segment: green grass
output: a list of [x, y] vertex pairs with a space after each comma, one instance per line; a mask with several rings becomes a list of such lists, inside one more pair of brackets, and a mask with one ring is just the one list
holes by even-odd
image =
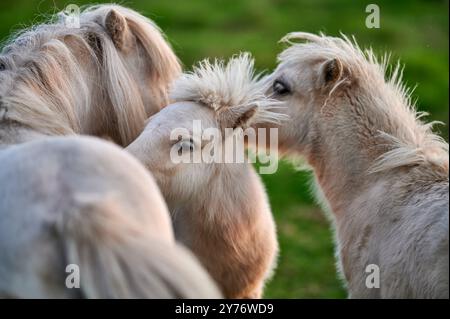
[[[238, 1], [220, 0], [189, 1], [183, 0], [151, 0], [145, 1], [122, 1], [121, 3], [137, 10], [152, 18], [166, 33], [176, 52], [187, 67], [205, 57], [228, 57], [240, 51], [251, 51], [256, 59], [257, 67], [261, 70], [271, 70], [275, 65], [275, 57], [284, 48], [277, 41], [288, 32], [300, 30], [314, 32], [322, 31], [335, 36], [342, 32], [355, 35], [362, 47], [372, 46], [377, 52], [389, 51], [405, 65], [404, 79], [409, 86], [417, 85], [414, 95], [419, 109], [429, 112], [431, 120], [439, 120], [445, 123], [441, 128], [442, 135], [448, 139], [448, 90], [449, 86], [448, 57], [448, 1], [399, 1], [377, 0], [381, 13], [381, 29], [369, 29], [365, 27], [365, 7], [371, 1], [259, 0]], [[281, 250], [278, 269], [266, 292], [266, 297], [307, 298], [337, 298], [346, 296], [336, 275], [333, 255], [332, 234], [327, 220], [312, 200], [308, 190], [308, 174], [296, 171], [288, 164], [282, 162], [276, 174], [263, 176], [277, 223]], [[34, 1], [17, 0], [0, 4], [0, 36], [5, 39], [13, 30], [41, 21], [50, 13], [60, 10], [69, 3], [86, 4], [90, 1], [58, 1], [42, 0]]]

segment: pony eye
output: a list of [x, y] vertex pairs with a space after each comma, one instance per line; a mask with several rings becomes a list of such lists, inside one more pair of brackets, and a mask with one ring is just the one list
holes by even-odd
[[180, 155], [186, 154], [189, 152], [193, 152], [194, 150], [194, 145], [192, 137], [191, 139], [187, 140], [180, 141], [178, 144], [178, 155], [182, 156]]
[[276, 80], [273, 84], [273, 90], [276, 94], [281, 95], [285, 95], [290, 93], [291, 92], [289, 87], [283, 82], [280, 80]]
[[0, 71], [4, 71], [6, 68], [6, 64], [4, 62], [0, 62]]

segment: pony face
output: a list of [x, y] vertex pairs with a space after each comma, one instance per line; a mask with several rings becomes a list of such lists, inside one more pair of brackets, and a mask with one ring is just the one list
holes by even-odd
[[140, 160], [150, 171], [155, 178], [171, 210], [176, 207], [181, 207], [192, 204], [198, 204], [198, 200], [193, 199], [206, 196], [213, 190], [223, 190], [229, 188], [251, 170], [250, 160], [247, 156], [247, 138], [255, 137], [256, 130], [247, 127], [257, 111], [253, 107], [235, 119], [229, 127], [223, 127], [222, 116], [228, 120], [236, 116], [233, 109], [229, 115], [223, 114], [217, 115], [215, 111], [208, 107], [192, 102], [177, 102], [166, 107], [150, 118], [145, 129], [137, 139], [127, 147], [128, 151]]
[[[389, 55], [378, 59], [371, 49], [361, 50], [356, 41], [345, 36], [339, 38], [300, 32], [296, 32], [287, 35], [283, 40], [292, 44], [278, 56], [279, 64], [276, 70], [267, 78], [271, 88], [266, 91], [269, 96], [283, 103], [291, 119], [279, 128], [279, 144], [282, 149], [302, 153], [312, 165], [322, 166], [319, 162], [326, 158], [329, 163], [333, 159], [348, 163], [358, 154], [370, 163], [361, 164], [360, 170], [380, 171], [392, 166], [421, 161], [425, 158], [439, 166], [444, 165], [441, 159], [448, 155], [435, 157], [435, 150], [449, 149], [447, 145], [432, 132], [433, 122], [424, 125], [421, 118], [423, 114], [416, 112], [410, 97], [410, 91], [402, 83], [402, 68], [398, 63], [388, 70]], [[304, 41], [299, 43], [291, 43], [295, 39]], [[410, 152], [411, 148], [417, 151]]]
[[279, 63], [274, 72], [265, 79], [269, 88], [266, 94], [272, 98], [281, 102], [284, 107], [282, 110], [289, 116], [290, 120], [283, 123], [279, 130], [279, 144], [282, 149], [301, 148], [315, 138], [315, 132], [322, 123], [320, 117], [325, 116], [327, 110], [323, 107], [326, 103], [330, 108], [342, 97], [338, 94], [331, 94], [339, 86], [343, 71], [340, 61], [331, 55], [327, 56], [315, 55], [306, 48], [307, 53], [296, 47], [292, 47], [285, 50], [279, 57]]
[[127, 149], [147, 166], [156, 178], [169, 204], [175, 202], [192, 200], [193, 196], [211, 187], [210, 183], [225, 184], [232, 178], [236, 178], [248, 164], [245, 157], [244, 132], [253, 125], [273, 123], [281, 121], [284, 117], [275, 112], [278, 104], [264, 96], [264, 88], [254, 75], [253, 61], [247, 53], [233, 58], [226, 64], [222, 61], [217, 61], [213, 64], [206, 60], [202, 62], [190, 73], [185, 73], [174, 82], [171, 91], [171, 98], [174, 102], [150, 118], [146, 127], [141, 134]]
[[[138, 156], [152, 173], [169, 203], [178, 202], [187, 202], [192, 196], [206, 188], [215, 170], [220, 169], [221, 164], [205, 162], [201, 154], [209, 147], [221, 147], [222, 141], [203, 139], [202, 132], [206, 129], [211, 128], [218, 129], [218, 124], [214, 117], [214, 112], [210, 109], [192, 102], [179, 102], [167, 106], [159, 112], [150, 118], [144, 131], [135, 142], [130, 145], [128, 149], [134, 154], [140, 154]], [[201, 124], [201, 129], [195, 127], [194, 121]]]

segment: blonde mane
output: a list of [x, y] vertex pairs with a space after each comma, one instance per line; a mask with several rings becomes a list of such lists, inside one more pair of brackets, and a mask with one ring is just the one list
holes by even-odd
[[[90, 89], [85, 85], [84, 76], [81, 70], [77, 59], [63, 40], [57, 28], [50, 26], [46, 27], [40, 26], [39, 28], [23, 33], [17, 41], [7, 46], [4, 51], [8, 53], [14, 49], [14, 57], [8, 56], [5, 63], [12, 72], [6, 76], [11, 77], [10, 86], [1, 92], [2, 104], [6, 110], [2, 120], [12, 120], [23, 124], [46, 134], [55, 135], [75, 133], [81, 129], [77, 116], [76, 108], [89, 105]], [[71, 33], [70, 37], [81, 45], [95, 58], [95, 55], [90, 47], [80, 34]], [[16, 65], [15, 59], [22, 59], [27, 62], [23, 67]], [[37, 47], [39, 49], [34, 52], [33, 47]]]
[[229, 112], [237, 111], [250, 105], [256, 105], [257, 109], [252, 119], [252, 124], [271, 123], [278, 124], [287, 117], [278, 112], [281, 107], [279, 103], [268, 98], [264, 95], [267, 88], [264, 81], [259, 81], [260, 76], [255, 74], [254, 67], [254, 61], [249, 53], [243, 53], [234, 57], [226, 64], [221, 60], [216, 60], [212, 63], [207, 59], [201, 61], [198, 65], [194, 67], [192, 72], [186, 73], [173, 82], [170, 92], [170, 98], [176, 102], [183, 101], [189, 101], [201, 104], [214, 110], [218, 115], [224, 111]]
[[[358, 89], [356, 98], [385, 118], [383, 130], [379, 130], [379, 137], [385, 141], [388, 150], [382, 154], [369, 170], [373, 173], [410, 165], [431, 164], [442, 168], [448, 172], [448, 144], [440, 137], [432, 132], [433, 125], [440, 122], [423, 123], [420, 119], [427, 113], [417, 111], [415, 105], [411, 99], [411, 91], [402, 84], [402, 67], [398, 62], [393, 68], [389, 67], [390, 56], [385, 54], [380, 61], [371, 48], [365, 50], [361, 49], [354, 38], [350, 38], [345, 35], [341, 38], [325, 36], [324, 34], [317, 35], [303, 32], [294, 32], [285, 36], [281, 41], [292, 45], [281, 53], [278, 58], [280, 62], [297, 60], [338, 59], [342, 64], [345, 71], [343, 76], [330, 91], [330, 96], [343, 85], [357, 83]], [[293, 40], [301, 40], [306, 41], [301, 43], [293, 42]]]
[[161, 29], [151, 20], [133, 10], [116, 5], [96, 5], [85, 8], [84, 13], [86, 16], [91, 13], [103, 16], [113, 8], [124, 16], [131, 31], [143, 47], [151, 63], [152, 73], [152, 85], [155, 86], [161, 98], [167, 99], [167, 94], [170, 83], [179, 76], [182, 70], [181, 63], [178, 58], [174, 53], [163, 33]]
[[[104, 106], [95, 104], [100, 99], [110, 101], [113, 110], [103, 110], [98, 119], [99, 125], [105, 125], [116, 132], [122, 145], [128, 145], [142, 130], [144, 122], [149, 115], [145, 108], [139, 89], [131, 74], [109, 36], [97, 21], [93, 21], [93, 17], [102, 17], [113, 8], [124, 16], [131, 31], [144, 49], [151, 66], [150, 72], [152, 79], [149, 88], [162, 107], [168, 103], [167, 91], [169, 83], [182, 71], [177, 58], [154, 23], [133, 11], [116, 5], [100, 5], [85, 8], [80, 16], [80, 28], [69, 28], [64, 23], [64, 15], [60, 14], [49, 22], [23, 31], [4, 47], [1, 58], [6, 67], [2, 75], [2, 84], [0, 88], [0, 97], [1, 107], [5, 110], [1, 119], [15, 121], [45, 134], [53, 135], [82, 133], [82, 122], [95, 109]], [[95, 70], [100, 75], [101, 83], [94, 83], [96, 87], [88, 87], [87, 83]], [[82, 70], [87, 58], [94, 66], [94, 70]]]

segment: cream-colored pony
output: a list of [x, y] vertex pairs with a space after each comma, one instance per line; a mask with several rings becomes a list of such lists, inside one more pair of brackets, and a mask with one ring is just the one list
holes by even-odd
[[79, 137], [54, 137], [39, 139], [22, 144], [10, 146], [0, 151], [0, 262], [0, 297], [17, 298], [216, 298], [221, 295], [209, 277], [191, 253], [176, 244], [166, 205], [154, 180], [140, 163], [118, 147], [95, 138]]
[[[225, 66], [217, 61], [213, 66], [207, 61], [202, 63], [191, 73], [184, 75], [174, 83], [171, 96], [175, 102], [151, 117], [143, 133], [126, 149], [138, 158], [154, 175], [168, 204], [172, 217], [176, 238], [193, 251], [219, 285], [226, 298], [258, 298], [262, 296], [264, 284], [274, 269], [278, 248], [274, 223], [265, 191], [258, 175], [249, 163], [200, 162], [196, 163], [175, 163], [170, 155], [173, 149], [183, 156], [194, 156], [206, 151], [212, 144], [221, 147], [236, 135], [222, 135], [215, 140], [196, 138], [193, 131], [193, 120], [201, 121], [203, 132], [207, 129], [215, 128], [222, 132], [225, 128], [244, 129], [253, 124], [277, 121], [280, 117], [270, 109], [275, 106], [263, 96], [264, 90], [253, 78], [253, 63], [247, 54], [233, 59]], [[189, 136], [183, 136], [181, 140], [171, 140], [171, 134], [180, 129], [189, 130]], [[224, 149], [215, 148], [214, 152], [220, 152], [225, 157]], [[237, 139], [245, 138], [241, 134]]]
[[17, 298], [81, 297], [94, 298], [204, 298], [219, 297], [220, 293], [202, 267], [189, 252], [176, 244], [166, 205], [151, 175], [132, 157], [119, 148], [95, 138], [59, 137], [54, 135], [79, 133], [110, 136], [124, 146], [138, 134], [145, 118], [166, 103], [165, 87], [179, 69], [176, 59], [154, 25], [132, 11], [120, 7], [100, 6], [85, 11], [81, 17], [81, 29], [68, 29], [61, 22], [39, 26], [19, 36], [3, 50], [0, 75], [0, 231], [0, 296]]
[[430, 130], [433, 123], [424, 124], [410, 101], [407, 91], [401, 84], [401, 70], [396, 66], [389, 78], [385, 80], [386, 62], [378, 63], [372, 51], [362, 52], [357, 44], [346, 38], [336, 38], [299, 32], [286, 35], [285, 41], [306, 40], [306, 43], [295, 43], [280, 54], [278, 67], [268, 79], [272, 83], [271, 96], [283, 102], [291, 119], [279, 128], [280, 148], [304, 155], [313, 169], [318, 183], [318, 198], [331, 210], [336, 232], [336, 250], [341, 270], [348, 285], [350, 296], [357, 298], [449, 298], [449, 225], [448, 144]]
[[115, 5], [101, 5], [86, 8], [80, 15], [80, 28], [73, 28], [65, 26], [63, 14], [57, 21], [36, 26], [21, 33], [5, 46], [0, 57], [0, 62], [3, 69], [0, 73], [1, 119], [17, 122], [46, 135], [63, 135], [76, 133], [107, 137], [124, 146], [136, 138], [143, 128], [146, 119], [168, 103], [167, 93], [169, 84], [181, 73], [180, 65], [172, 50], [155, 24], [141, 15], [129, 9]]

